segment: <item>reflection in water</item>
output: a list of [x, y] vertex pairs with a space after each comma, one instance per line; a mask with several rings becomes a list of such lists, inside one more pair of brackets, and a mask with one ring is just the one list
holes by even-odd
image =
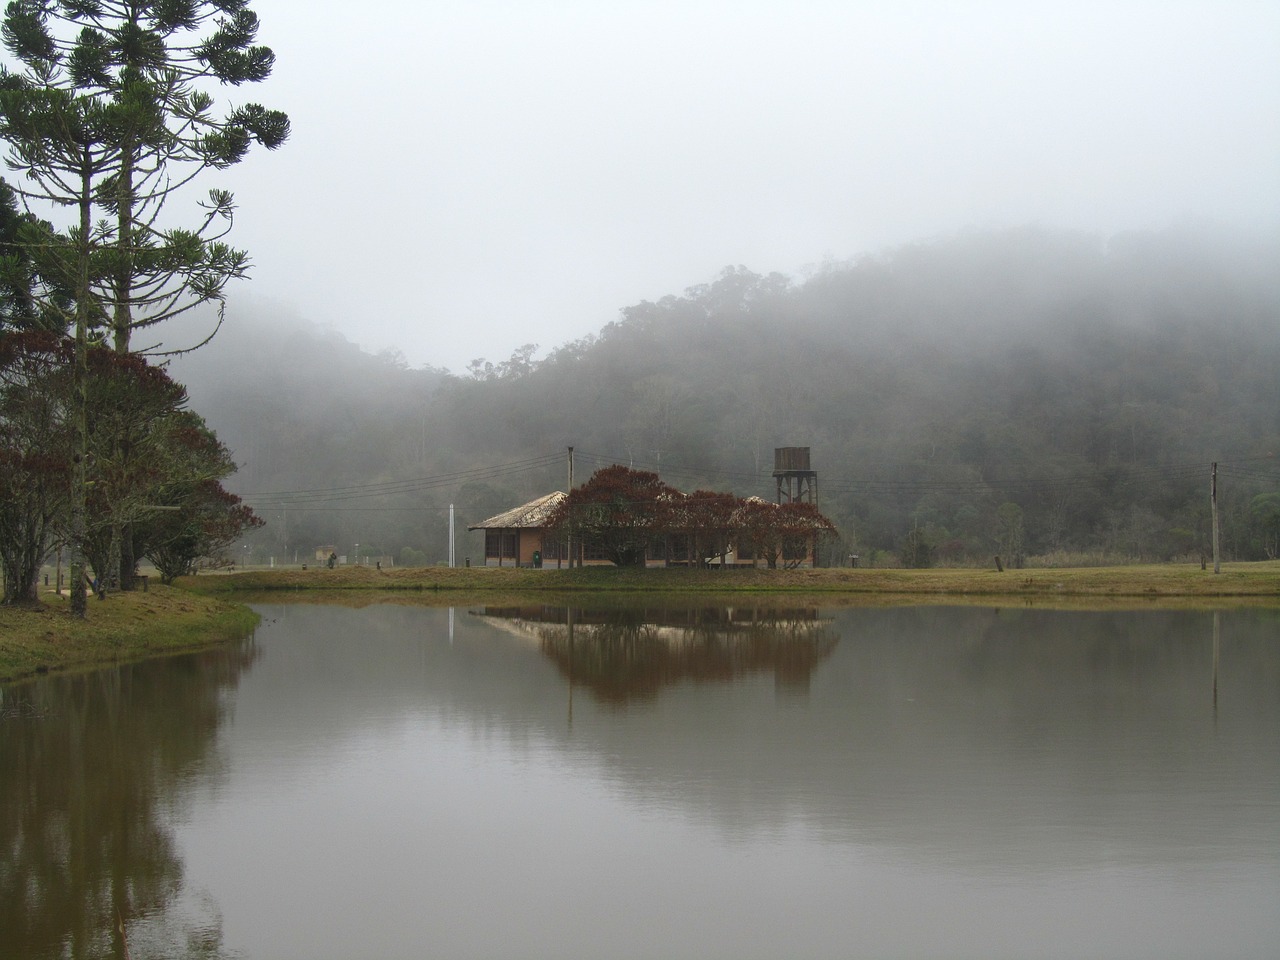
[[1220, 655], [1221, 621], [1221, 612], [1214, 610], [1213, 615], [1213, 669], [1212, 694], [1214, 713], [1216, 719], [1218, 707], [1218, 687]]
[[114, 909], [129, 917], [134, 957], [198, 955], [245, 958], [594, 957], [1135, 957], [1268, 956], [1280, 936], [1280, 618], [1276, 611], [1060, 613], [1033, 609], [925, 608], [773, 611], [476, 609], [471, 616], [415, 606], [346, 607], [265, 606], [254, 659], [181, 659], [6, 690], [17, 716], [0, 722], [0, 924], [0, 957], [120, 954], [109, 933]]
[[125, 943], [118, 927], [123, 920], [133, 956], [220, 956], [221, 933], [216, 916], [180, 919], [163, 913], [183, 884], [183, 865], [163, 815], [178, 799], [179, 787], [192, 776], [210, 777], [210, 749], [224, 715], [222, 692], [234, 687], [255, 657], [253, 645], [246, 643], [235, 647], [90, 673], [41, 679], [1, 690], [4, 708], [0, 735], [0, 957], [32, 959], [46, 957], [125, 957]]
[[683, 682], [730, 682], [750, 674], [772, 672], [781, 688], [804, 692], [817, 665], [832, 652], [838, 639], [828, 619], [811, 609], [789, 610], [726, 608], [649, 608], [598, 610], [542, 606], [485, 608], [477, 614], [496, 624], [536, 639], [542, 652], [552, 660], [571, 683], [585, 685], [602, 701], [618, 703], [653, 698], [662, 688]]

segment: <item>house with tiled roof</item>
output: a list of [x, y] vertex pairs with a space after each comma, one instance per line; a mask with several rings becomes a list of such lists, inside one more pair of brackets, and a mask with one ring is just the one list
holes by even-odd
[[[483, 530], [485, 534], [485, 566], [503, 566], [569, 568], [569, 546], [559, 537], [546, 530], [548, 520], [566, 496], [562, 491], [556, 491], [468, 527], [468, 531]], [[689, 565], [689, 538], [676, 530], [656, 538], [646, 552], [645, 566]], [[726, 551], [694, 562], [722, 566], [759, 566], [767, 564], [766, 554], [761, 554], [749, 541], [730, 532]], [[814, 566], [818, 532], [775, 545], [778, 554], [774, 561], [788, 566]], [[574, 544], [575, 566], [609, 565], [610, 561], [605, 553], [591, 542]], [[755, 496], [742, 501], [744, 507], [755, 505], [778, 510], [777, 505]], [[737, 525], [739, 518], [735, 516], [733, 526]]]
[[[712, 494], [697, 500], [664, 485], [662, 525], [641, 525], [653, 535], [648, 544], [634, 543], [636, 527], [627, 523], [590, 533], [590, 527], [571, 545], [547, 531], [547, 523], [568, 496], [559, 490], [468, 527], [468, 531], [485, 531], [485, 566], [562, 567], [643, 560], [645, 566], [778, 566], [816, 566], [819, 538], [824, 532], [835, 533], [835, 527], [817, 512], [817, 473], [811, 469], [808, 447], [775, 448], [776, 503], [753, 496], [740, 501], [730, 495]], [[586, 486], [617, 471], [660, 483], [655, 474], [638, 473], [617, 465], [597, 472]], [[627, 558], [621, 560], [617, 541], [610, 556], [609, 534], [621, 531], [632, 537], [626, 545]], [[731, 498], [732, 516], [725, 517], [723, 497]], [[604, 483], [620, 482], [611, 476]]]
[[551, 536], [544, 537], [546, 521], [566, 495], [559, 490], [468, 527], [469, 531], [480, 530], [485, 531], [485, 566], [562, 566], [562, 544]]

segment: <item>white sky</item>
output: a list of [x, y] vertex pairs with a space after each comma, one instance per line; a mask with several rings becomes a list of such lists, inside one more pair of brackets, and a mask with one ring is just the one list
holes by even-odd
[[800, 276], [805, 266], [977, 227], [1036, 224], [1098, 232], [1161, 228], [1192, 217], [1268, 232], [1280, 227], [1280, 2], [1229, 0], [934, 2], [903, 0], [686, 0], [682, 2], [433, 0], [250, 0], [278, 62], [271, 82], [225, 93], [223, 105], [255, 100], [290, 113], [294, 137], [278, 152], [256, 151], [234, 171], [205, 181], [233, 188], [241, 207], [231, 240], [254, 257], [254, 279], [234, 291], [231, 304], [274, 301], [371, 349], [400, 348], [410, 361], [463, 371], [472, 358], [504, 359], [524, 342], [548, 349], [602, 328], [622, 307], [710, 280], [727, 264]]

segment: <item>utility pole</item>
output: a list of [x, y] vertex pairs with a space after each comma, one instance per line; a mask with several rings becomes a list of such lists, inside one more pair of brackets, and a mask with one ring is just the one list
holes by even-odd
[[1211, 509], [1212, 531], [1212, 547], [1214, 574], [1220, 574], [1219, 527], [1217, 492], [1217, 462], [1213, 462], [1211, 474]]
[[[568, 446], [568, 493], [571, 497], [574, 485], [574, 450], [573, 446]], [[573, 519], [570, 515], [569, 522], [569, 532], [567, 536], [566, 549], [568, 556], [569, 569], [573, 569], [574, 565], [574, 554], [573, 549], [572, 526]]]

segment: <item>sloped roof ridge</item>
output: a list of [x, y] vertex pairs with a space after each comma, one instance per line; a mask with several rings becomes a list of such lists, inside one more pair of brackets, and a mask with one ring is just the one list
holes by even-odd
[[503, 528], [507, 529], [537, 527], [544, 526], [546, 520], [567, 494], [557, 490], [476, 524], [469, 526], [467, 530]]

